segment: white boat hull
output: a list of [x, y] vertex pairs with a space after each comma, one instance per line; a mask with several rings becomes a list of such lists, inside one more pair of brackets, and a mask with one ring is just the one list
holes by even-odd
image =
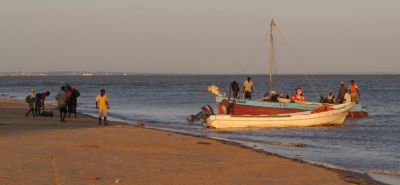
[[207, 122], [205, 124], [206, 127], [221, 129], [228, 128], [240, 128], [263, 127], [302, 127], [322, 125], [339, 125], [343, 124], [349, 110], [351, 110], [355, 104], [353, 103], [346, 103], [343, 104], [332, 106], [335, 109], [329, 111], [317, 113], [312, 113], [308, 111], [297, 113], [288, 114], [268, 115], [212, 115], [207, 118]]

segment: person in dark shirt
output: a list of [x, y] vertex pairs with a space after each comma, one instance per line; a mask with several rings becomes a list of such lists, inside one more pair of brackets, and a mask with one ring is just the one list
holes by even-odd
[[70, 86], [70, 88], [71, 94], [69, 98], [68, 109], [68, 113], [69, 111], [68, 117], [70, 118], [72, 113], [74, 114], [74, 118], [76, 118], [76, 114], [77, 110], [76, 112], [77, 104], [77, 99], [80, 95], [80, 93], [74, 86]]
[[234, 98], [239, 98], [239, 94], [240, 90], [239, 84], [235, 81], [234, 81], [230, 84], [231, 88], [232, 96]]
[[341, 81], [338, 93], [337, 100], [336, 98], [337, 103], [343, 103], [344, 101], [344, 96], [347, 90], [346, 87], [345, 83], [342, 81]]
[[29, 116], [29, 112], [30, 114], [31, 112], [33, 117], [37, 116], [35, 114], [34, 106], [35, 102], [35, 90], [33, 89], [31, 89], [28, 93], [25, 99], [27, 104], [28, 104], [29, 109], [28, 112], [26, 112], [25, 116], [27, 117]]
[[35, 111], [36, 115], [40, 115], [42, 109], [43, 111], [44, 109], [44, 104], [46, 97], [50, 95], [50, 92], [49, 91], [42, 93], [38, 93], [36, 94], [35, 103]]

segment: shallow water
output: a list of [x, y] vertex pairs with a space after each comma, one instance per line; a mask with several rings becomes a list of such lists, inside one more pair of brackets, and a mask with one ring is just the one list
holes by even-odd
[[[185, 119], [188, 115], [198, 113], [201, 106], [208, 104], [215, 107], [215, 98], [206, 91], [207, 84], [216, 84], [224, 92], [228, 92], [228, 86], [231, 81], [236, 80], [241, 82], [247, 76], [231, 75], [202, 75], [198, 76], [190, 75], [155, 75], [153, 76], [94, 76], [90, 77], [70, 76], [36, 77], [0, 77], [0, 92], [23, 98], [28, 90], [33, 87], [38, 91], [50, 90], [52, 94], [48, 99], [52, 101], [60, 86], [69, 83], [74, 84], [81, 93], [78, 110], [85, 113], [94, 114], [95, 97], [101, 88], [107, 89], [110, 99], [110, 117], [130, 123], [140, 120], [145, 121], [148, 126], [198, 134], [210, 137], [216, 137], [248, 143], [252, 146], [290, 157], [330, 164], [340, 167], [363, 172], [377, 172], [392, 175], [399, 177], [400, 171], [400, 108], [397, 104], [400, 93], [400, 75], [324, 75], [316, 76], [318, 83], [311, 77], [307, 78], [315, 84], [311, 87], [304, 76], [290, 75], [275, 76], [274, 82], [277, 89], [281, 89], [287, 93], [291, 93], [295, 87], [303, 87], [307, 98], [316, 102], [319, 90], [326, 94], [330, 90], [337, 91], [339, 82], [353, 79], [357, 82], [361, 92], [360, 100], [363, 106], [366, 106], [370, 116], [366, 118], [351, 118], [346, 120], [344, 126], [336, 127], [288, 128], [257, 129], [234, 131], [222, 131], [208, 130], [199, 125], [191, 125], [186, 123]], [[259, 97], [266, 92], [268, 82], [266, 76], [252, 76], [255, 86], [253, 97]]]

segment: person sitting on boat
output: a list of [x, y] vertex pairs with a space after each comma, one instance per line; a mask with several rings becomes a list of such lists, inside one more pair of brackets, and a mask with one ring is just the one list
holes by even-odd
[[246, 79], [243, 83], [243, 90], [245, 99], [251, 99], [251, 95], [253, 91], [253, 82], [252, 82], [250, 77], [247, 77], [247, 81]]
[[341, 82], [339, 89], [338, 95], [336, 101], [337, 99], [337, 103], [343, 103], [345, 93], [346, 89], [345, 83], [342, 81]]
[[286, 98], [286, 97], [283, 91], [281, 91], [280, 95], [279, 93], [279, 98]]
[[328, 101], [326, 97], [325, 99], [323, 95], [320, 95], [320, 103], [327, 103]]
[[272, 102], [279, 102], [278, 99], [279, 96], [277, 95], [275, 91], [271, 91], [270, 100]]
[[327, 103], [331, 103], [331, 104], [335, 103], [335, 96], [334, 96], [332, 91], [330, 91], [327, 97]]
[[303, 95], [303, 91], [305, 91], [301, 88], [297, 88], [295, 89], [295, 93], [296, 94], [292, 95], [291, 100], [296, 101], [305, 101], [305, 97]]
[[262, 99], [260, 100], [263, 101], [278, 102], [279, 102], [278, 99], [279, 96], [277, 95], [275, 91], [271, 91], [266, 93], [265, 93]]
[[233, 81], [230, 85], [231, 94], [230, 95], [234, 98], [239, 98], [239, 94], [240, 90], [239, 84], [235, 81]]
[[302, 92], [300, 95], [300, 101], [306, 101], [305, 97]]
[[350, 94], [347, 90], [346, 88], [345, 90], [344, 99], [343, 103], [348, 103], [352, 101], [352, 98]]
[[349, 92], [351, 96], [351, 101], [357, 103], [358, 103], [359, 91], [357, 84], [353, 81], [355, 80], [351, 80], [349, 87]]

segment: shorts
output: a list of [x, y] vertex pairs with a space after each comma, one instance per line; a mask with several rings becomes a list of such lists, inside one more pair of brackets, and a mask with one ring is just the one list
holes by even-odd
[[245, 92], [245, 99], [251, 99], [251, 94], [253, 93], [246, 91]]
[[60, 113], [67, 113], [67, 107], [65, 106], [61, 106], [59, 109]]
[[99, 117], [107, 117], [107, 110], [105, 109], [103, 110], [99, 109], [98, 112]]

